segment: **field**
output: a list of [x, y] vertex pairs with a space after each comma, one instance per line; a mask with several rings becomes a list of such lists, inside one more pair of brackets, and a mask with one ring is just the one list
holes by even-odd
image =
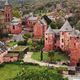
[[[16, 77], [16, 75], [22, 71], [24, 67], [26, 73], [27, 72], [29, 75], [30, 73], [28, 72], [32, 72], [36, 71], [34, 72], [38, 71], [42, 71], [47, 69], [47, 67], [41, 67], [37, 65], [32, 65], [28, 64], [24, 65], [12, 63], [8, 64], [6, 64], [2, 67], [0, 67], [0, 80], [6, 80]], [[57, 73], [57, 71], [53, 69], [54, 70], [50, 70], [54, 72], [52, 73]]]
[[[53, 60], [54, 61], [65, 61], [69, 60], [67, 56], [65, 54], [57, 53], [58, 52], [54, 53]], [[40, 61], [40, 57], [41, 53], [39, 52], [34, 52], [32, 56], [33, 59]], [[43, 53], [43, 61], [49, 61], [48, 53]]]

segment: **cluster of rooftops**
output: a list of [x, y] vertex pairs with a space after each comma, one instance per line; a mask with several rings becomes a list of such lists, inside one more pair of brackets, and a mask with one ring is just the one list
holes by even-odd
[[7, 49], [4, 43], [0, 41], [0, 54], [6, 51]]
[[68, 21], [67, 19], [64, 24], [61, 28], [62, 29], [52, 29], [49, 25], [49, 27], [45, 33], [48, 34], [49, 33], [53, 33], [57, 35], [58, 34], [61, 32], [69, 32], [71, 37], [80, 37], [80, 31], [75, 29], [76, 28], [72, 28], [72, 27]]

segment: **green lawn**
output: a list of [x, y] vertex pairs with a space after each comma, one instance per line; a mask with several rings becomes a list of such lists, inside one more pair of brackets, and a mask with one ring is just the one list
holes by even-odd
[[[68, 59], [68, 57], [64, 54], [62, 54], [58, 52], [57, 52], [55, 53], [54, 54], [53, 61], [67, 61]], [[34, 52], [32, 56], [33, 59], [40, 61], [40, 52]], [[43, 53], [43, 61], [47, 61], [46, 60], [48, 61], [49, 60], [48, 53]]]
[[[41, 53], [39, 52], [34, 52], [32, 56], [33, 59], [40, 61], [40, 57]], [[48, 53], [43, 53], [43, 60], [48, 60]]]
[[3, 66], [5, 67], [0, 68], [0, 80], [5, 80], [9, 78], [14, 78], [21, 69], [21, 67], [17, 65], [9, 64], [7, 65]]
[[[8, 80], [8, 79], [16, 77], [17, 74], [22, 71], [22, 66], [17, 64], [5, 64], [5, 66], [4, 67], [0, 67], [0, 80]], [[34, 71], [41, 71], [47, 69], [47, 67], [34, 66], [32, 65], [33, 66], [29, 65], [23, 65], [24, 68], [27, 73], [28, 73], [28, 70], [30, 70], [33, 72]], [[55, 73], [57, 73], [57, 71], [55, 70], [51, 70]]]

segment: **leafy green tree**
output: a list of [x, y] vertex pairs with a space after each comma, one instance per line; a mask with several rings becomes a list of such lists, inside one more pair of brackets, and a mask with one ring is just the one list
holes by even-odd
[[80, 30], [80, 20], [79, 20], [76, 25], [76, 29]]
[[19, 73], [15, 78], [11, 79], [8, 80], [67, 80], [65, 79], [64, 79], [62, 75], [56, 72], [53, 71], [55, 70], [44, 69], [46, 68], [42, 69], [27, 69], [27, 72], [24, 70], [20, 72]]
[[52, 29], [56, 29], [57, 27], [57, 26], [56, 22], [51, 22], [50, 25]]
[[23, 37], [25, 39], [27, 39], [31, 37], [31, 35], [27, 33], [28, 34], [24, 34]]
[[20, 11], [16, 10], [12, 10], [14, 11], [12, 12], [14, 17], [20, 18], [21, 16], [21, 15]]

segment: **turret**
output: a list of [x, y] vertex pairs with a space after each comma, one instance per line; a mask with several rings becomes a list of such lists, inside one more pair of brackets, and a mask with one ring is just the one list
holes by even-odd
[[68, 21], [66, 19], [66, 21], [62, 27], [61, 26], [60, 33], [60, 47], [63, 51], [67, 49], [68, 48], [69, 38], [70, 36], [69, 35], [73, 30], [73, 29]]
[[45, 51], [49, 51], [54, 50], [54, 40], [55, 36], [54, 38], [54, 33], [50, 26], [49, 27], [45, 33], [45, 45], [44, 49]]

